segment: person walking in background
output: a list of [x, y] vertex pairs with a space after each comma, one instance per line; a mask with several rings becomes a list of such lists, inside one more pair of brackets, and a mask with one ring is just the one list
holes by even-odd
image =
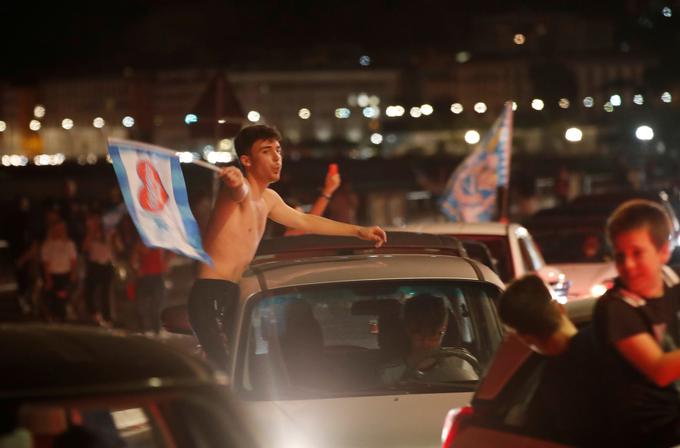
[[327, 210], [327, 214], [330, 219], [341, 222], [353, 224], [357, 224], [357, 211], [359, 204], [359, 198], [352, 188], [351, 183], [347, 181], [342, 184], [328, 204]]
[[157, 335], [160, 331], [160, 314], [165, 298], [164, 274], [167, 270], [167, 263], [172, 253], [159, 248], [151, 248], [144, 245], [142, 241], [138, 240], [132, 252], [131, 265], [136, 273], [136, 282], [135, 297], [141, 333], [153, 332]]
[[[320, 194], [312, 206], [309, 212], [311, 214], [319, 216], [323, 216], [326, 209], [331, 200], [333, 194], [341, 184], [341, 178], [336, 164], [330, 164], [326, 176], [323, 188]], [[304, 232], [299, 230], [289, 228], [285, 231], [284, 236], [291, 236], [304, 234]], [[297, 206], [295, 209], [302, 212], [301, 207]]]
[[47, 238], [42, 245], [40, 250], [43, 267], [45, 299], [48, 311], [48, 320], [54, 320], [62, 322], [66, 319], [66, 306], [70, 300], [72, 286], [77, 282], [77, 253], [75, 243], [67, 236], [66, 224], [62, 221], [56, 221], [50, 227]]
[[83, 243], [83, 250], [86, 261], [86, 268], [84, 293], [87, 311], [91, 319], [101, 326], [111, 326], [111, 307], [110, 292], [113, 273], [113, 261], [115, 250], [122, 246], [114, 230], [105, 231], [102, 224], [102, 216], [98, 213], [91, 213], [86, 219], [86, 233]]

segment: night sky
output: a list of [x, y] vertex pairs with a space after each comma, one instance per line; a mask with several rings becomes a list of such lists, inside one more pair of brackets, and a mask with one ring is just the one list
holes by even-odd
[[[304, 58], [308, 67], [316, 54], [327, 53], [318, 65], [329, 65], [328, 54], [332, 55], [330, 65], [337, 67], [356, 62], [360, 54], [371, 54], [377, 65], [399, 62], [397, 55], [432, 49], [456, 51], [464, 48], [470, 33], [469, 23], [472, 17], [487, 14], [529, 11], [568, 11], [586, 15], [611, 16], [617, 25], [617, 37], [649, 52], [677, 48], [680, 8], [678, 0], [658, 1], [654, 0], [542, 1], [499, 0], [495, 1], [414, 1], [368, 2], [286, 1], [234, 2], [201, 0], [181, 1], [106, 0], [99, 2], [64, 2], [3, 4], [0, 31], [3, 52], [0, 67], [0, 79], [16, 83], [28, 83], [45, 78], [120, 72], [123, 68], [147, 69], [183, 66], [233, 66], [241, 68], [272, 68], [296, 64], [298, 58]], [[667, 4], [677, 9], [671, 19], [663, 18], [659, 12]]]

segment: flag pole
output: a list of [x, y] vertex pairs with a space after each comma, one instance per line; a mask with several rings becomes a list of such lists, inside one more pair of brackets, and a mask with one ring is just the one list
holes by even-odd
[[505, 104], [506, 114], [508, 122], [506, 128], [508, 133], [507, 137], [509, 146], [507, 152], [508, 161], [507, 162], [508, 167], [507, 174], [507, 182], [503, 185], [499, 187], [500, 198], [501, 200], [500, 215], [499, 220], [502, 222], [509, 222], [509, 188], [512, 147], [513, 131], [514, 120], [512, 106], [512, 101], [507, 101]]
[[[108, 138], [108, 145], [123, 146], [133, 146], [136, 148], [162, 153], [170, 156], [179, 157], [177, 152], [169, 149], [147, 143], [130, 140], [126, 140], [114, 138]], [[221, 168], [213, 164], [200, 160], [192, 160], [191, 163], [216, 172], [221, 172]]]

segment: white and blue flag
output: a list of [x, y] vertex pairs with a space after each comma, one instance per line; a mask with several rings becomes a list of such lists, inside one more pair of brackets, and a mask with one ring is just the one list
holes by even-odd
[[211, 259], [203, 249], [198, 225], [190, 209], [186, 187], [179, 160], [175, 152], [161, 147], [128, 140], [108, 139], [108, 149], [124, 200], [130, 215], [145, 245], [149, 247], [156, 247], [170, 250], [212, 265]]

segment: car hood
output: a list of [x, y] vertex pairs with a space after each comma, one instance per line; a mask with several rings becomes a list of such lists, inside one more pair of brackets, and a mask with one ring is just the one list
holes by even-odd
[[571, 299], [577, 299], [591, 296], [591, 288], [595, 285], [614, 278], [618, 275], [613, 262], [605, 262], [603, 263], [580, 263], [560, 264], [556, 265], [564, 273], [571, 283], [568, 296]]
[[452, 393], [397, 395], [306, 400], [243, 402], [246, 412], [251, 419], [257, 433], [262, 437], [262, 446], [295, 447], [299, 448], [318, 447], [386, 447], [405, 446], [417, 448], [441, 446], [441, 428], [449, 408], [464, 406], [470, 402], [473, 393]]

